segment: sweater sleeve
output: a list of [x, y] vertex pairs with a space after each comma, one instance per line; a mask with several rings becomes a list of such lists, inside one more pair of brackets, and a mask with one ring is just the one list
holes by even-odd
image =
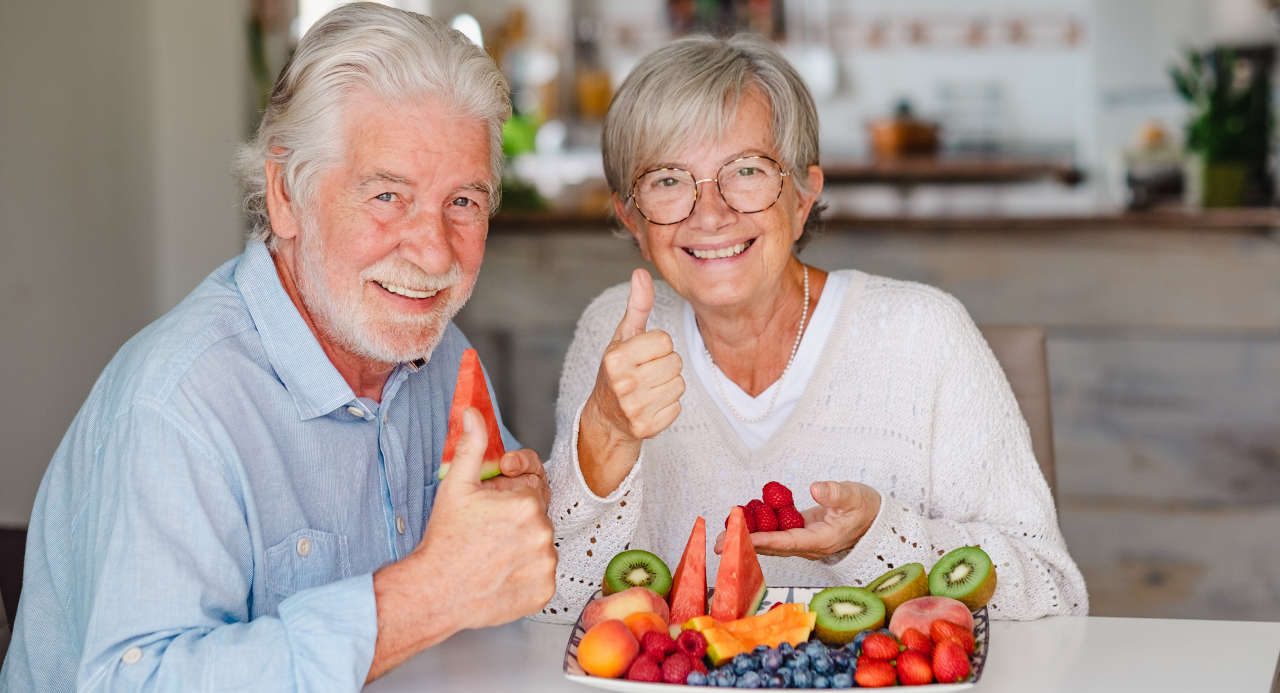
[[886, 569], [916, 561], [929, 568], [947, 551], [965, 545], [979, 545], [992, 559], [997, 571], [997, 588], [988, 605], [993, 618], [1024, 620], [1059, 614], [1086, 615], [1089, 605], [1084, 579], [1068, 552], [1058, 524], [1052, 496], [1032, 452], [1029, 432], [1007, 380], [978, 329], [961, 305], [948, 295], [939, 356], [946, 360], [936, 387], [930, 475], [931, 491], [923, 513], [882, 494], [881, 512], [853, 549], [833, 562], [832, 569], [847, 580], [854, 574], [865, 575], [868, 564]]
[[624, 310], [629, 284], [609, 288], [586, 309], [579, 321], [563, 367], [556, 409], [556, 434], [547, 468], [552, 498], [549, 510], [555, 531], [555, 542], [559, 557], [556, 593], [546, 607], [532, 619], [572, 624], [586, 602], [600, 586], [605, 567], [612, 556], [626, 549], [637, 528], [644, 487], [640, 472], [643, 466], [643, 451], [628, 475], [608, 497], [597, 496], [586, 484], [579, 464], [577, 444], [581, 413], [593, 387], [604, 351]]

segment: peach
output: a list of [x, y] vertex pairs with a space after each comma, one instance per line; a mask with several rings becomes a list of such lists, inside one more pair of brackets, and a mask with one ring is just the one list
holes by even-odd
[[900, 639], [907, 629], [914, 628], [924, 634], [930, 633], [930, 627], [933, 621], [939, 619], [950, 621], [973, 632], [973, 618], [969, 608], [960, 601], [946, 597], [926, 596], [906, 601], [895, 609], [889, 624], [890, 631]]
[[668, 626], [667, 622], [660, 616], [653, 612], [637, 612], [627, 616], [623, 620], [636, 639], [640, 640], [644, 633], [651, 631], [667, 632]]
[[623, 621], [616, 619], [607, 619], [599, 623], [585, 633], [578, 646], [577, 654], [578, 662], [586, 673], [593, 676], [608, 678], [617, 678], [623, 675], [639, 653], [639, 643]]
[[643, 612], [655, 612], [665, 623], [669, 618], [669, 607], [663, 598], [645, 587], [633, 587], [623, 591], [596, 599], [587, 604], [582, 613], [582, 628], [589, 630], [602, 621], [609, 619], [623, 619], [634, 613]]

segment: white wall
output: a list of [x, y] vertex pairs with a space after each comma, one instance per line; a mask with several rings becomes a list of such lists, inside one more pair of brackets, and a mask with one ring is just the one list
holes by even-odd
[[244, 2], [116, 0], [109, 3], [0, 2], [0, 267], [0, 383], [0, 525], [25, 525], [39, 480], [55, 448], [102, 367], [129, 336], [173, 304], [217, 263], [235, 253], [240, 243], [240, 218], [229, 174], [229, 144], [241, 134], [243, 106]]

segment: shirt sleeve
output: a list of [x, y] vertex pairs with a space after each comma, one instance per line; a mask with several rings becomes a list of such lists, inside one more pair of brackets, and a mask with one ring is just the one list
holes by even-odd
[[865, 575], [868, 564], [885, 570], [913, 561], [930, 568], [948, 550], [967, 545], [979, 545], [996, 565], [997, 587], [988, 605], [993, 618], [1030, 619], [1059, 614], [1085, 615], [1089, 609], [1085, 581], [1066, 548], [1050, 491], [1032, 452], [1029, 432], [1007, 380], [976, 326], [958, 302], [949, 298], [949, 309], [942, 323], [949, 327], [940, 346], [946, 362], [936, 389], [930, 477], [932, 488], [946, 491], [932, 493], [929, 507], [922, 513], [882, 494], [880, 513], [852, 550], [829, 561], [838, 576]]
[[[72, 527], [71, 541], [82, 547], [70, 611], [86, 633], [77, 678], [79, 690], [302, 690], [359, 691], [373, 658], [378, 624], [371, 575], [366, 574], [298, 591], [280, 603], [276, 614], [250, 619], [253, 581], [261, 579], [263, 567], [254, 565], [251, 528], [245, 514], [246, 485], [237, 480], [238, 467], [219, 461], [211, 446], [159, 404], [138, 404], [118, 420], [100, 451], [96, 478]], [[266, 508], [270, 499], [255, 499]]]

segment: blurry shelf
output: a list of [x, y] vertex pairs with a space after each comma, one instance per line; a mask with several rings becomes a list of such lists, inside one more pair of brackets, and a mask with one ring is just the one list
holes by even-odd
[[893, 159], [824, 162], [822, 166], [826, 184], [886, 184], [903, 185], [926, 184], [1007, 184], [1051, 180], [1067, 185], [1076, 185], [1084, 179], [1083, 172], [1076, 166], [1060, 162], [1027, 160], [1011, 158], [962, 157], [945, 155], [936, 157], [909, 157]]

